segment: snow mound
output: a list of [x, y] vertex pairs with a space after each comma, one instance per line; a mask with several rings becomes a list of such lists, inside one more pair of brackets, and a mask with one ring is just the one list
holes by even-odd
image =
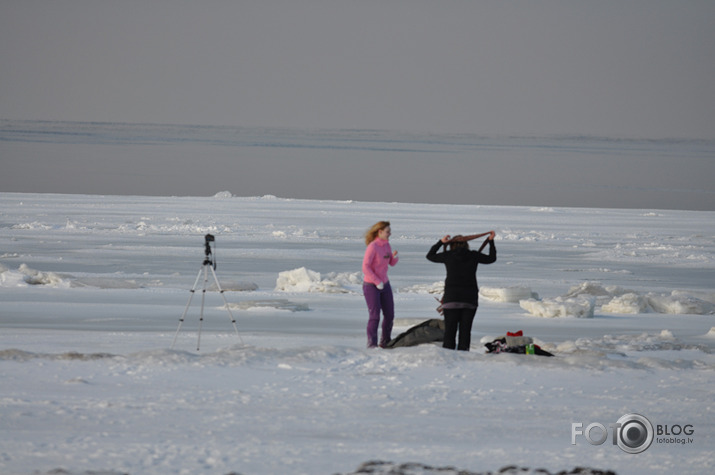
[[575, 298], [558, 297], [551, 299], [536, 300], [532, 298], [520, 301], [519, 303], [522, 308], [534, 316], [547, 318], [564, 317], [570, 316], [580, 318], [591, 318], [594, 316], [595, 300], [593, 297], [579, 296]]
[[531, 288], [523, 286], [514, 286], [503, 288], [489, 287], [481, 287], [479, 292], [480, 296], [492, 301], [513, 303], [517, 303], [522, 300], [531, 299], [538, 299], [538, 294], [532, 292]]
[[353, 284], [359, 283], [359, 278], [357, 273], [330, 273], [327, 279], [322, 279], [321, 273], [302, 267], [296, 269], [280, 272], [276, 282], [275, 291], [294, 292], [335, 293], [350, 293], [351, 291], [343, 286]]

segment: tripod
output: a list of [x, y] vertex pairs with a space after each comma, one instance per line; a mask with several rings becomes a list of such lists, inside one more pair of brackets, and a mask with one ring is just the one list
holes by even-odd
[[186, 316], [200, 280], [203, 273], [203, 287], [202, 292], [197, 345], [197, 352], [200, 348], [202, 326], [204, 318], [204, 306], [207, 289], [208, 275], [210, 270], [218, 290], [222, 297], [231, 322], [235, 332], [242, 344], [243, 342], [237, 329], [236, 320], [231, 311], [215, 272], [216, 264], [215, 259], [212, 258], [211, 242], [215, 242], [214, 236], [208, 233], [205, 237], [205, 257], [190, 293], [189, 299], [182, 315], [179, 320], [179, 324], [175, 334], [171, 349], [174, 348], [179, 332]]

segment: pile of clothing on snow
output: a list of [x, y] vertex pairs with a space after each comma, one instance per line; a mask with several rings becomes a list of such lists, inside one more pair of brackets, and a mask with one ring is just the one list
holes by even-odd
[[533, 338], [524, 336], [521, 330], [517, 332], [509, 332], [503, 337], [498, 338], [490, 342], [485, 344], [488, 353], [506, 353], [529, 354], [544, 356], [555, 356], [551, 353], [544, 350], [538, 345], [534, 344]]

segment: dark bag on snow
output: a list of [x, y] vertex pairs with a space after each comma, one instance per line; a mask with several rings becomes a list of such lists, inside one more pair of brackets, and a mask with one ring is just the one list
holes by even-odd
[[414, 346], [426, 343], [441, 342], [444, 338], [444, 321], [441, 319], [430, 319], [412, 327], [403, 333], [392, 339], [385, 347], [390, 348]]

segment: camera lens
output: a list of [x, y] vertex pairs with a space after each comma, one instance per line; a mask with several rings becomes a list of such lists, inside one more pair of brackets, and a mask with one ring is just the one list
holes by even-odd
[[645, 451], [652, 443], [654, 434], [653, 427], [649, 420], [643, 416], [638, 414], [628, 414], [623, 416], [617, 421], [620, 425], [617, 435], [617, 443], [620, 448], [627, 453], [636, 454]]

